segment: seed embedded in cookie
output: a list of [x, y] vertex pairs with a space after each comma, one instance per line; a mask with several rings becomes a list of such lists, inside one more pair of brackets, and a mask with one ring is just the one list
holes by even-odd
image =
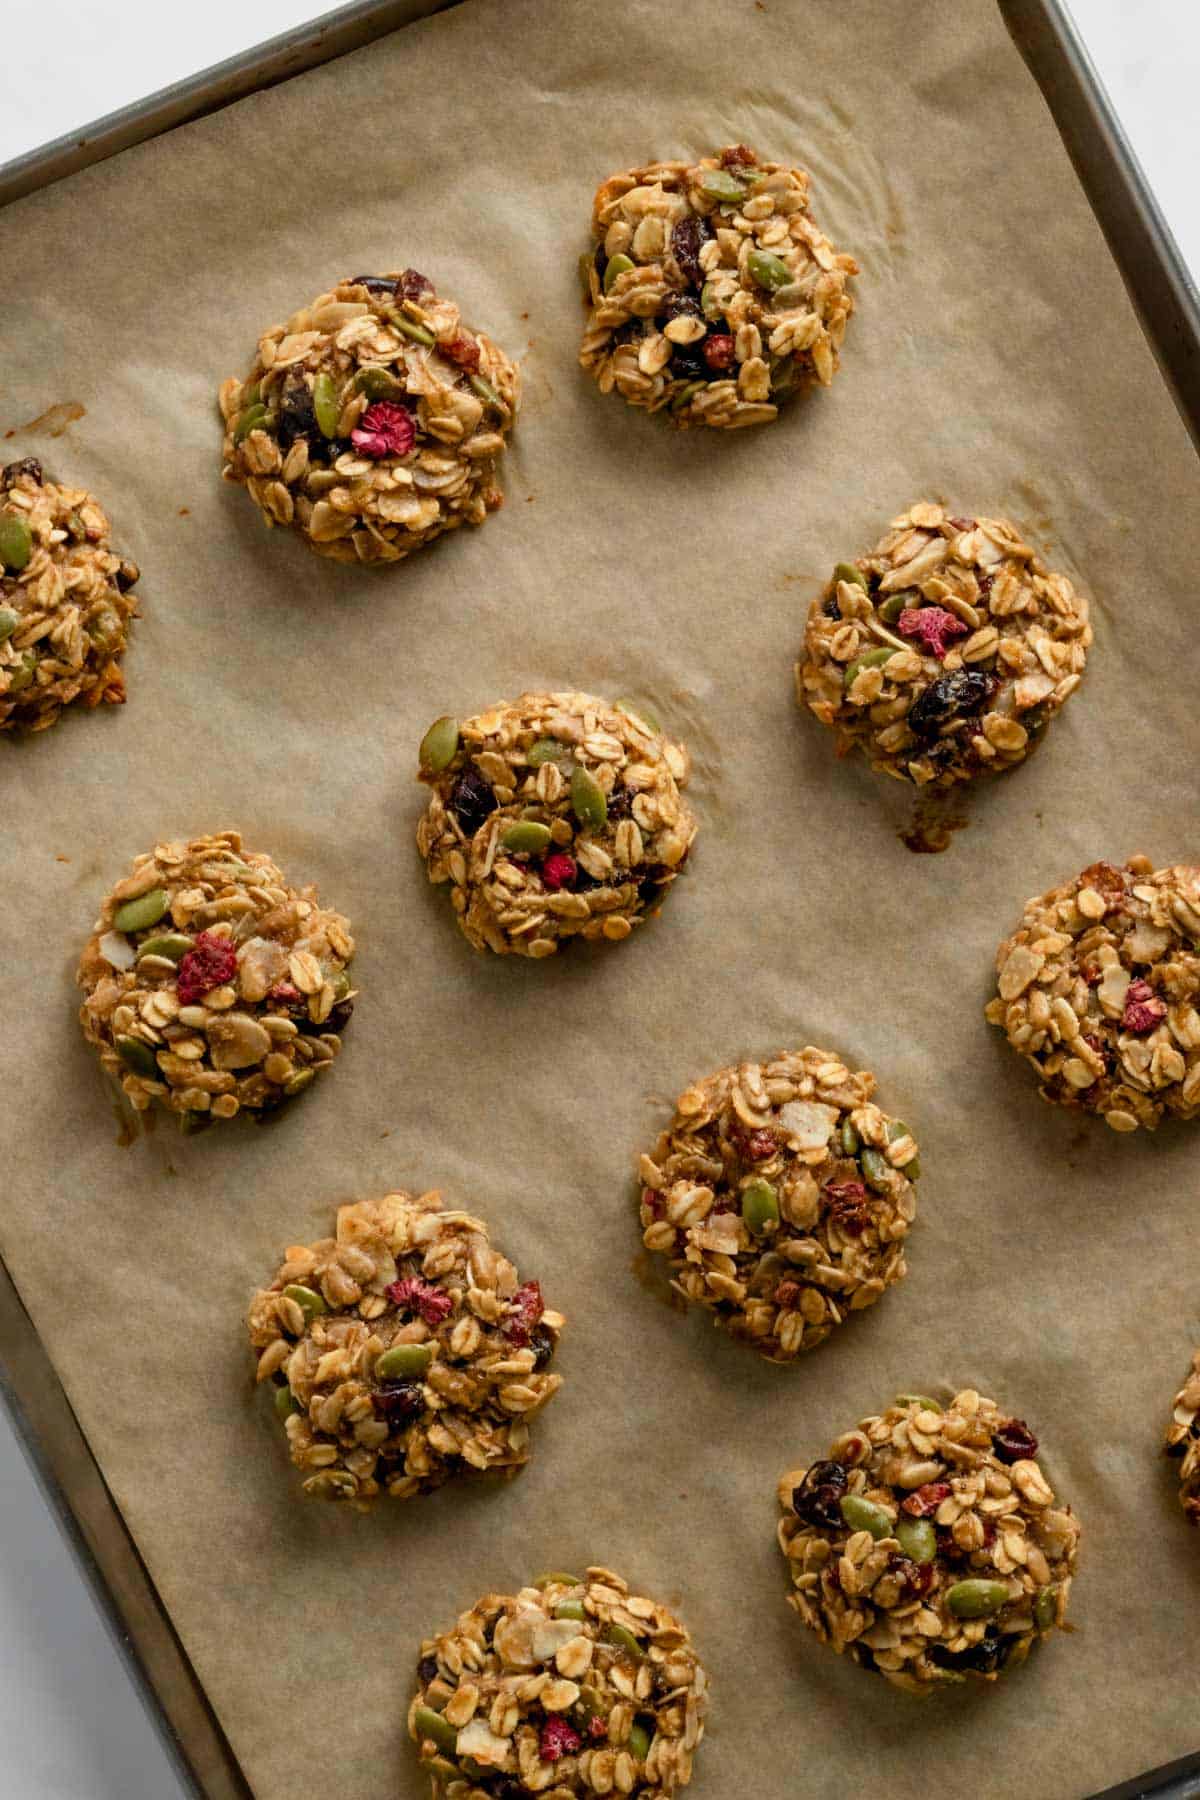
[[831, 384], [853, 302], [846, 283], [859, 269], [853, 257], [835, 251], [810, 214], [807, 172], [762, 159], [744, 145], [733, 145], [697, 162], [656, 162], [611, 176], [598, 188], [592, 210], [593, 253], [582, 261], [587, 310], [580, 360], [604, 394], [614, 389], [633, 407], [667, 414], [676, 425], [739, 428], [774, 421], [782, 401], [802, 386]]
[[1200, 1401], [1200, 1349], [1193, 1354], [1189, 1376], [1175, 1397], [1171, 1420], [1165, 1436], [1164, 1451], [1170, 1458], [1179, 1459], [1180, 1504], [1190, 1525], [1200, 1524]]
[[1064, 1625], [1081, 1527], [1038, 1463], [1038, 1440], [1026, 1422], [969, 1388], [947, 1402], [909, 1393], [834, 1441], [826, 1458], [784, 1474], [777, 1487], [783, 1515], [776, 1534], [794, 1587], [788, 1602], [822, 1642], [918, 1696], [970, 1677], [991, 1681], [1024, 1660], [1035, 1642]]
[[686, 1090], [650, 1154], [639, 1157], [640, 1217], [645, 1247], [667, 1257], [676, 1290], [713, 1312], [715, 1322], [774, 1362], [787, 1362], [822, 1343], [850, 1312], [865, 1309], [905, 1275], [904, 1241], [915, 1216], [919, 1148], [908, 1126], [882, 1112], [871, 1100], [876, 1078], [866, 1071], [851, 1072], [834, 1053], [812, 1047], [720, 1070]]
[[0, 729], [41, 731], [56, 723], [66, 705], [122, 704], [126, 697], [121, 661], [137, 603], [130, 590], [140, 577], [137, 566], [111, 549], [109, 520], [95, 498], [84, 489], [59, 484], [47, 478], [40, 460], [29, 457], [0, 468]]
[[1067, 882], [1027, 902], [1019, 927], [997, 950], [998, 995], [986, 1006], [985, 1017], [1006, 1032], [1009, 1043], [1037, 1070], [1042, 1098], [1059, 1105], [1098, 1114], [1116, 1131], [1153, 1130], [1165, 1117], [1194, 1118], [1200, 1107], [1200, 866], [1178, 865], [1155, 871], [1149, 858], [1138, 855], [1122, 866], [1099, 860]]
[[335, 1237], [289, 1251], [276, 1277], [250, 1302], [249, 1329], [260, 1383], [272, 1380], [293, 1463], [307, 1474], [303, 1489], [311, 1496], [367, 1504], [382, 1493], [401, 1500], [431, 1491], [456, 1475], [481, 1471], [515, 1472], [530, 1457], [530, 1419], [558, 1389], [562, 1377], [548, 1370], [565, 1320], [545, 1306], [538, 1281], [521, 1282], [515, 1267], [491, 1245], [486, 1224], [464, 1211], [445, 1208], [436, 1190], [417, 1197], [398, 1191], [338, 1209]]
[[474, 948], [544, 958], [574, 937], [618, 943], [655, 910], [685, 864], [698, 827], [680, 791], [688, 780], [690, 759], [634, 701], [608, 702], [583, 693], [529, 693], [461, 722], [446, 715], [432, 724], [420, 746], [418, 775], [433, 791], [417, 830], [417, 845], [433, 884], [449, 882], [458, 925]]
[[357, 997], [348, 971], [355, 949], [345, 917], [320, 905], [315, 888], [293, 889], [268, 855], [243, 850], [240, 833], [228, 831], [182, 843], [164, 843], [134, 860], [132, 871], [107, 896], [80, 961], [77, 980], [85, 995], [80, 1017], [85, 1035], [137, 1111], [159, 1102], [191, 1129], [247, 1111], [260, 1115], [305, 1090], [336, 1058]]
[[477, 525], [502, 504], [495, 466], [515, 419], [519, 398], [519, 371], [489, 336], [463, 326], [458, 308], [415, 269], [346, 279], [261, 337], [257, 356], [245, 381], [227, 380], [220, 391], [225, 479], [245, 485], [269, 525], [291, 526], [318, 554], [346, 562], [392, 563], [464, 522]]
[[1065, 575], [1052, 573], [1009, 520], [952, 515], [940, 504], [922, 501], [897, 517], [872, 552], [837, 565], [829, 584], [810, 607], [803, 655], [795, 669], [797, 701], [837, 734], [841, 750], [859, 746], [877, 771], [922, 787], [943, 788], [1014, 767], [1029, 755], [1051, 721], [1080, 683], [1092, 637], [1087, 603]]
[[594, 1566], [582, 1578], [568, 1573], [546, 1574], [515, 1595], [487, 1594], [445, 1634], [422, 1641], [408, 1723], [435, 1795], [479, 1792], [505, 1800], [542, 1792], [557, 1800], [579, 1795], [671, 1796], [689, 1784], [708, 1705], [708, 1681], [685, 1626], [666, 1606], [631, 1592], [618, 1575]]

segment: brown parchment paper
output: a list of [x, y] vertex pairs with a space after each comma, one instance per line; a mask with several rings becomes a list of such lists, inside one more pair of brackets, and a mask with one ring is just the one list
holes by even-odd
[[[715, 1700], [696, 1793], [1078, 1796], [1197, 1747], [1192, 1642], [1200, 1569], [1157, 1439], [1199, 1327], [1194, 1246], [1200, 1126], [1123, 1139], [1042, 1106], [1027, 1072], [981, 1019], [994, 948], [1027, 897], [1099, 856], [1195, 857], [1195, 572], [1200, 563], [1197, 466], [1048, 117], [987, 0], [821, 6], [807, 0], [615, 0], [603, 9], [533, 0], [469, 4], [70, 180], [3, 216], [3, 429], [71, 400], [87, 413], [58, 441], [20, 431], [5, 444], [96, 488], [145, 574], [127, 706], [4, 748], [2, 1250], [201, 1678], [260, 1800], [320, 1792], [378, 1800], [422, 1791], [402, 1733], [416, 1640], [490, 1588], [597, 1560], [680, 1606], [712, 1670]], [[534, 1462], [513, 1485], [457, 1488], [365, 1519], [301, 1502], [268, 1403], [252, 1397], [242, 1311], [286, 1244], [324, 1234], [339, 1203], [399, 1185], [435, 1185], [487, 1215], [501, 1244], [567, 1313], [562, 1393], [537, 1424]], [[774, 1533], [776, 1476], [902, 1388], [975, 1384], [1030, 1420], [1086, 1529], [1072, 1640], [1059, 1639], [1000, 1687], [917, 1705], [821, 1649], [789, 1612]], [[883, 1103], [915, 1125], [925, 1170], [909, 1280], [799, 1367], [779, 1371], [659, 1302], [641, 1280], [629, 1169], [671, 1095], [721, 1062], [811, 1040], [877, 1070]], [[915, 858], [898, 841], [909, 797], [847, 762], [792, 702], [791, 665], [810, 594], [911, 498], [935, 492], [963, 507], [1013, 512], [1095, 599], [1097, 642], [1086, 683], [1031, 764], [980, 796], [948, 855]], [[257, 332], [342, 273], [416, 263], [525, 362], [528, 397], [500, 516], [383, 575], [322, 564], [218, 482], [217, 382], [247, 364]], [[180, 1139], [167, 1125], [121, 1149], [110, 1096], [74, 1022], [73, 964], [105, 887], [155, 838], [235, 824], [353, 918], [363, 994], [339, 1069], [283, 1121]], [[576, 369], [577, 265], [594, 184], [614, 168], [742, 139], [813, 169], [818, 217], [864, 264], [842, 375], [777, 426], [730, 439], [673, 434], [596, 393]], [[428, 720], [545, 684], [641, 695], [696, 752], [697, 857], [658, 922], [618, 950], [537, 964], [473, 957], [413, 852], [415, 745]]]

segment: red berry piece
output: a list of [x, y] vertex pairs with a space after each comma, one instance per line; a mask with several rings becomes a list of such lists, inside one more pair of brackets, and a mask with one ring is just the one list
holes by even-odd
[[193, 1004], [207, 993], [231, 980], [237, 969], [237, 955], [231, 939], [204, 931], [196, 939], [193, 946], [180, 961], [177, 982], [177, 994], [181, 1005]]
[[734, 337], [725, 333], [710, 334], [704, 341], [702, 347], [705, 361], [709, 369], [715, 372], [727, 371], [732, 367], [734, 360]]
[[351, 443], [359, 453], [375, 459], [391, 455], [403, 456], [411, 450], [415, 441], [415, 426], [412, 416], [404, 406], [388, 401], [378, 401], [368, 407], [359, 424], [351, 430]]
[[552, 892], [572, 888], [578, 876], [578, 867], [574, 858], [565, 852], [555, 851], [546, 856], [541, 867], [541, 874], [544, 886]]
[[451, 1296], [434, 1284], [427, 1283], [416, 1277], [404, 1277], [389, 1285], [386, 1290], [387, 1296], [397, 1307], [417, 1312], [427, 1326], [435, 1328], [453, 1311], [453, 1301]]
[[1155, 995], [1149, 984], [1143, 980], [1131, 981], [1127, 990], [1121, 1024], [1124, 1030], [1139, 1034], [1147, 1032], [1155, 1028], [1166, 1015], [1167, 1008], [1165, 1002]]
[[539, 1754], [542, 1760], [553, 1763], [558, 1761], [563, 1755], [573, 1753], [581, 1747], [582, 1737], [562, 1716], [554, 1715], [547, 1719], [542, 1729], [539, 1744]]
[[934, 606], [907, 609], [900, 613], [897, 626], [901, 636], [917, 639], [927, 651], [940, 659], [944, 658], [951, 642], [968, 634], [968, 627], [965, 622], [946, 609]]
[[523, 1347], [529, 1344], [533, 1330], [540, 1320], [545, 1309], [539, 1282], [534, 1281], [525, 1284], [517, 1290], [510, 1304], [512, 1309], [508, 1322], [504, 1328], [504, 1334], [516, 1347]]
[[943, 1501], [951, 1495], [952, 1489], [949, 1482], [932, 1482], [921, 1485], [902, 1502], [902, 1510], [915, 1517], [925, 1517], [934, 1513]]
[[1022, 1419], [1010, 1419], [1003, 1424], [992, 1437], [992, 1447], [998, 1458], [1007, 1464], [1035, 1458], [1039, 1442]]

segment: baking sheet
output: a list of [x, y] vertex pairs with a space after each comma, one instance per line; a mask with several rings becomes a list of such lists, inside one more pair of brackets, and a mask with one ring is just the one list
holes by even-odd
[[[1101, 854], [1189, 855], [1190, 584], [1199, 538], [1194, 460], [1039, 98], [985, 1], [922, 7], [919, 28], [881, 0], [835, 18], [804, 4], [693, 11], [623, 0], [598, 19], [535, 0], [471, 4], [10, 208], [3, 430], [68, 401], [87, 411], [57, 442], [18, 433], [11, 445], [98, 489], [145, 574], [127, 708], [9, 747], [3, 1252], [196, 1669], [260, 1800], [302, 1789], [320, 1753], [330, 1782], [372, 1799], [421, 1789], [401, 1734], [415, 1638], [538, 1567], [605, 1561], [681, 1607], [714, 1672], [715, 1708], [695, 1791], [839, 1791], [868, 1769], [900, 1796], [926, 1794], [932, 1757], [946, 1787], [1077, 1795], [1194, 1748], [1187, 1647], [1196, 1565], [1156, 1437], [1193, 1340], [1188, 1132], [1126, 1142], [1041, 1108], [1022, 1069], [980, 1019], [994, 944], [1029, 895]], [[250, 1397], [241, 1312], [284, 1244], [324, 1233], [337, 1203], [397, 1184], [436, 1184], [487, 1214], [501, 1243], [568, 1314], [562, 1395], [539, 1422], [535, 1461], [509, 1488], [473, 1487], [364, 1519], [299, 1504], [269, 1412]], [[793, 1620], [773, 1539], [775, 1476], [899, 1388], [972, 1382], [1031, 1418], [1087, 1532], [1074, 1615], [1081, 1628], [998, 1688], [917, 1707], [832, 1658]], [[263, 531], [244, 496], [216, 484], [215, 384], [247, 363], [257, 329], [349, 267], [394, 266], [395, 255], [424, 267], [525, 362], [528, 400], [501, 516], [389, 575], [346, 573]], [[916, 1126], [927, 1171], [908, 1282], [798, 1369], [776, 1371], [660, 1304], [643, 1285], [628, 1168], [671, 1094], [719, 1061], [812, 1040], [877, 1069], [884, 1103]], [[908, 797], [831, 758], [828, 738], [792, 708], [789, 671], [807, 601], [829, 567], [914, 495], [1018, 515], [1095, 597], [1098, 641], [1087, 683], [1030, 766], [982, 797], [945, 858], [913, 858], [898, 841]], [[121, 1149], [108, 1095], [74, 1025], [71, 967], [105, 884], [156, 837], [234, 823], [353, 917], [364, 995], [340, 1070], [287, 1120], [183, 1141], [165, 1126]], [[595, 181], [614, 167], [740, 137], [812, 168], [820, 220], [865, 263], [843, 374], [780, 427], [728, 441], [669, 436], [577, 378], [575, 262]], [[616, 953], [530, 966], [473, 959], [411, 851], [413, 747], [429, 718], [545, 683], [642, 694], [697, 752], [698, 859], [659, 922]]]

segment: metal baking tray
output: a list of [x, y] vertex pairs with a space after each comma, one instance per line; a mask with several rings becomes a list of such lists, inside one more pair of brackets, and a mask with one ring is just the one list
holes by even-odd
[[[182, 1775], [201, 1800], [252, 1800], [252, 1793], [117, 1507], [15, 1286], [0, 1262], [0, 1383], [40, 1484]], [[1007, 28], [1044, 96], [1185, 423], [1200, 450], [1200, 296], [1062, 0], [996, 0]], [[353, 0], [299, 29], [285, 33], [0, 167], [0, 206], [133, 146], [464, 0]], [[1195, 1755], [1124, 1782], [1091, 1800], [1189, 1800], [1200, 1795], [1200, 1750]]]

